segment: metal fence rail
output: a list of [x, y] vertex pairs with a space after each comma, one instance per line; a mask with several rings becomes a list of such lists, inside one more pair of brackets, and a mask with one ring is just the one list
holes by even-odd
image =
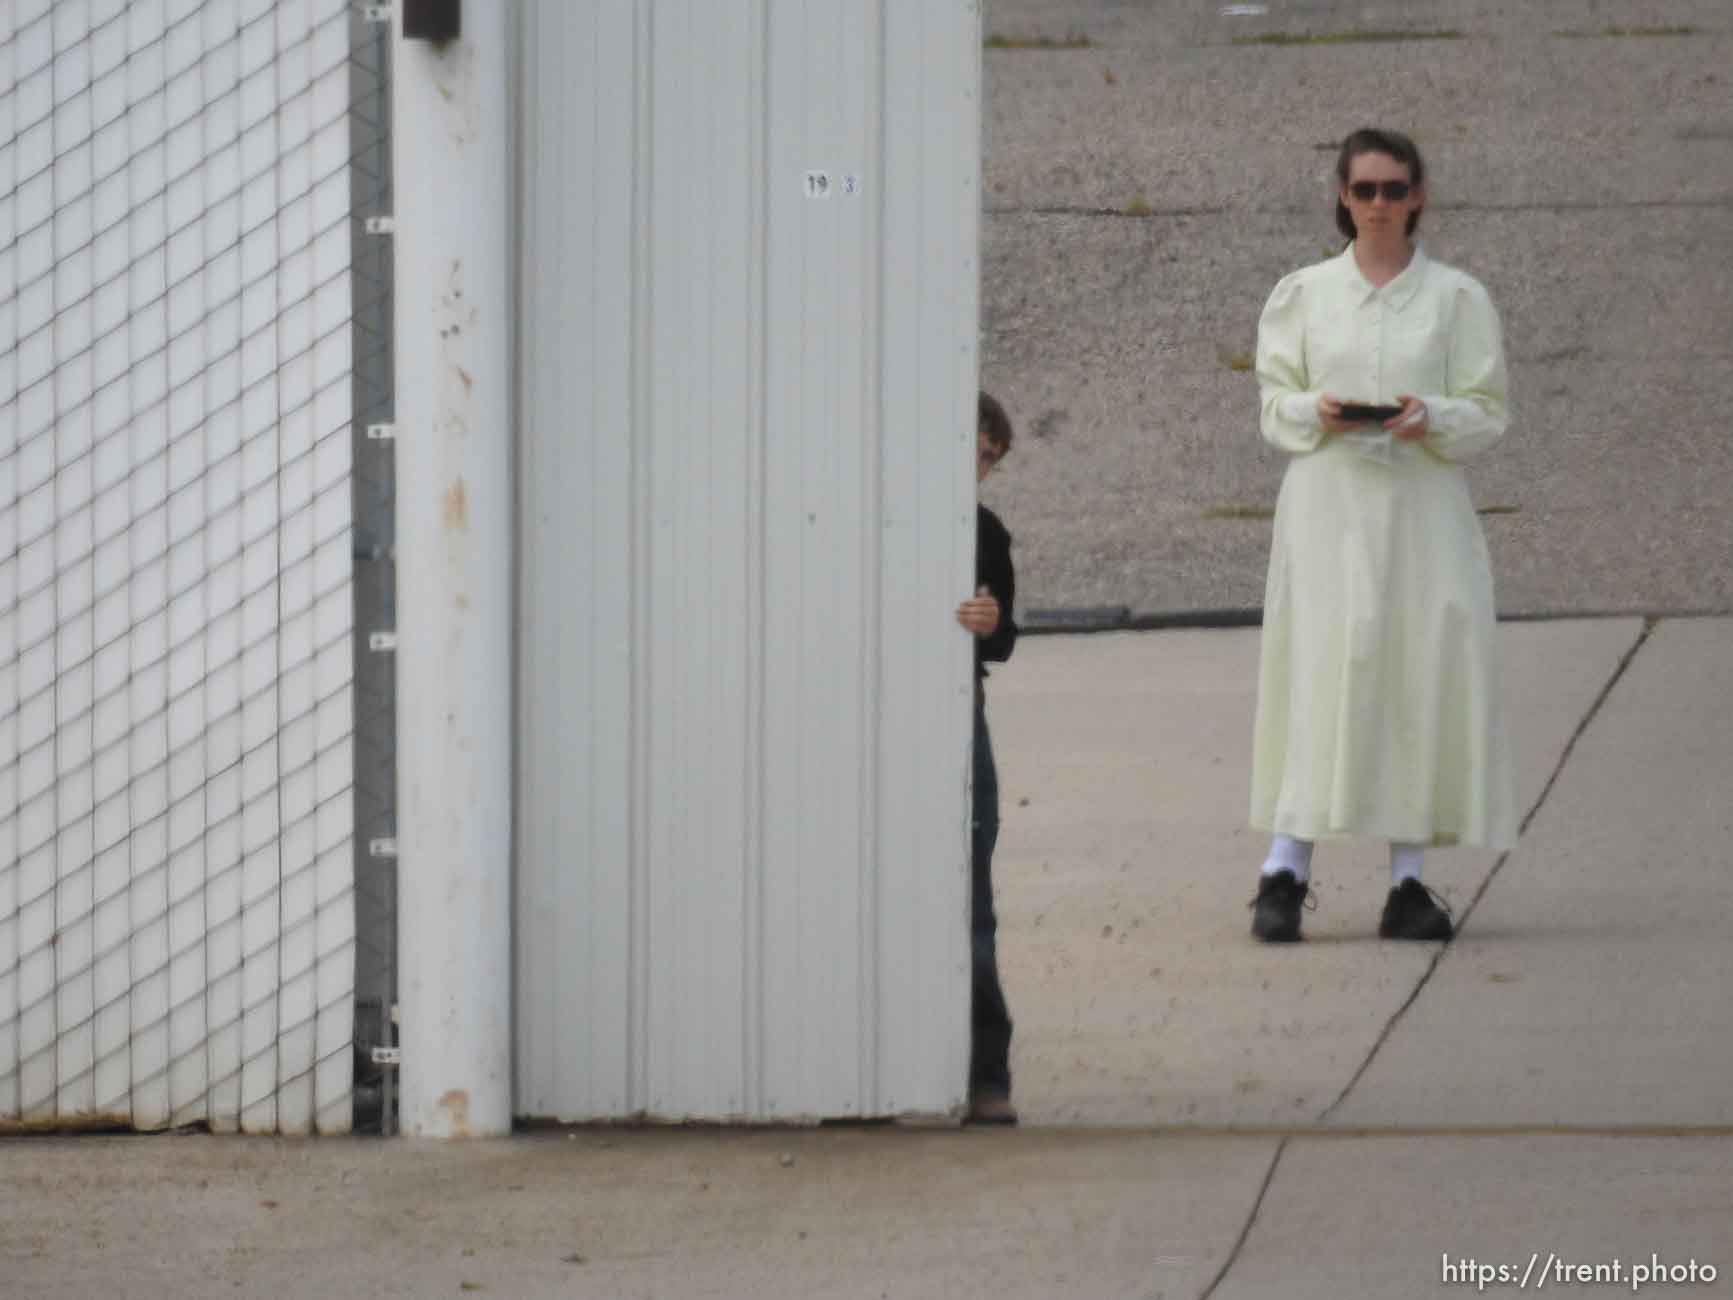
[[355, 821], [357, 1128], [382, 1133], [393, 1132], [392, 1072], [374, 1061], [374, 1050], [397, 1042], [391, 1012], [396, 1000], [396, 768], [395, 655], [377, 646], [377, 634], [395, 628], [395, 481], [392, 426], [394, 411], [392, 251], [390, 238], [368, 230], [368, 219], [393, 213], [388, 24], [366, 20], [358, 10], [352, 24], [351, 103], [352, 278], [354, 298], [354, 449], [353, 456], [355, 636]]

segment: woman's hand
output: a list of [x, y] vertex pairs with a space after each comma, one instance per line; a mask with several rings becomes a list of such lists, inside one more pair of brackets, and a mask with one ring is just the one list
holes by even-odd
[[1321, 426], [1326, 434], [1341, 434], [1353, 431], [1361, 427], [1353, 423], [1342, 421], [1341, 416], [1342, 401], [1327, 393], [1320, 395], [1317, 404], [1317, 412]]
[[957, 619], [960, 624], [978, 638], [988, 638], [996, 632], [1000, 621], [1000, 605], [986, 586], [980, 586], [975, 596], [961, 603], [957, 610]]
[[1404, 395], [1397, 398], [1403, 407], [1402, 413], [1385, 422], [1383, 427], [1399, 439], [1409, 441], [1419, 441], [1426, 436], [1429, 426], [1429, 412], [1423, 401], [1411, 395]]

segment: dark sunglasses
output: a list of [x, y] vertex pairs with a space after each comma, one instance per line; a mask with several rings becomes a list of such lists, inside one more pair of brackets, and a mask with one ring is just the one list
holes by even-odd
[[1348, 185], [1349, 192], [1356, 199], [1363, 202], [1372, 202], [1380, 193], [1389, 202], [1400, 202], [1408, 198], [1412, 189], [1411, 182], [1400, 180], [1387, 180], [1382, 182], [1366, 181], [1357, 181]]

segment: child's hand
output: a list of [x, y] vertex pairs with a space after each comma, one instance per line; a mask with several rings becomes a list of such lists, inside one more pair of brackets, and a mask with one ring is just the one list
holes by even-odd
[[961, 603], [957, 610], [957, 621], [979, 639], [989, 637], [996, 632], [1000, 621], [1000, 605], [986, 586], [981, 586], [974, 597]]

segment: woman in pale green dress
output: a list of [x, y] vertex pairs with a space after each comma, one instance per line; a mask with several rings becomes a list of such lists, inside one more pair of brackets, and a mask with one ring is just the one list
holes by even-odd
[[1278, 502], [1265, 598], [1250, 823], [1273, 834], [1254, 906], [1253, 934], [1267, 941], [1296, 941], [1309, 884], [1312, 846], [1319, 837], [1366, 835], [1390, 842], [1392, 882], [1379, 927], [1384, 938], [1449, 939], [1451, 915], [1420, 881], [1427, 846], [1465, 844], [1504, 850], [1516, 837], [1510, 765], [1500, 724], [1494, 666], [1495, 610], [1488, 554], [1460, 463], [1498, 443], [1507, 426], [1506, 375], [1498, 316], [1483, 286], [1465, 273], [1429, 259], [1413, 239], [1426, 199], [1424, 164], [1411, 140], [1396, 132], [1366, 129], [1348, 136], [1338, 160], [1338, 225], [1351, 242], [1341, 255], [1290, 274], [1275, 287], [1260, 319], [1257, 361], [1263, 437], [1290, 456]]

